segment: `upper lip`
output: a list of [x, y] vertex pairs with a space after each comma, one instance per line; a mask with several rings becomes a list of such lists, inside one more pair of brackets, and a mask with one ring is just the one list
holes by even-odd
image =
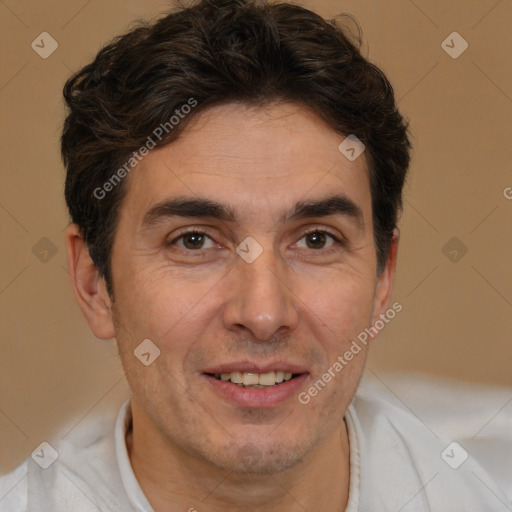
[[210, 367], [204, 370], [203, 373], [207, 373], [216, 374], [237, 372], [258, 373], [258, 374], [267, 373], [274, 371], [282, 371], [297, 374], [306, 373], [308, 372], [307, 368], [301, 365], [280, 361], [276, 361], [268, 363], [257, 363], [245, 360], [243, 361], [225, 363]]

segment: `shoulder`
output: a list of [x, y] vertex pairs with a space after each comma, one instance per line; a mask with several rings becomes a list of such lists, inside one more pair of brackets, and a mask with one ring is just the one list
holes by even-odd
[[27, 470], [28, 462], [25, 461], [9, 473], [0, 476], [0, 510], [7, 512], [24, 512], [27, 508]]
[[1, 512], [19, 512], [72, 510], [78, 512], [93, 510], [122, 510], [124, 504], [122, 491], [123, 487], [119, 474], [116, 452], [115, 433], [116, 423], [123, 415], [126, 403], [120, 408], [114, 408], [100, 414], [89, 415], [75, 425], [63, 430], [64, 434], [39, 445], [29, 457], [17, 468], [0, 479], [0, 498], [5, 497], [0, 503]]
[[401, 411], [406, 412], [429, 427], [438, 429], [448, 435], [471, 439], [480, 436], [510, 442], [512, 415], [512, 388], [469, 383], [451, 379], [421, 374], [391, 374], [378, 376], [372, 371], [362, 381], [354, 399], [359, 408], [371, 416]]
[[374, 486], [396, 487], [398, 479], [405, 483], [398, 492], [403, 500], [412, 489], [424, 489], [416, 501], [426, 500], [429, 505], [436, 501], [435, 493], [441, 496], [451, 487], [466, 495], [464, 501], [477, 500], [495, 500], [498, 505], [512, 504], [512, 466], [508, 463], [512, 458], [512, 389], [486, 386], [427, 376], [412, 375], [377, 376], [371, 373], [363, 380], [350, 408], [356, 426], [361, 450], [361, 468], [367, 482]]

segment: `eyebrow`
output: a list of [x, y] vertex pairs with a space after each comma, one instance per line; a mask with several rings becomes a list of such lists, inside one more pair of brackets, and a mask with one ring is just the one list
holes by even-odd
[[[177, 197], [165, 200], [152, 207], [145, 215], [142, 224], [143, 228], [148, 228], [165, 219], [174, 217], [197, 218], [208, 218], [235, 223], [237, 219], [237, 215], [232, 207], [210, 199], [202, 198]], [[280, 224], [292, 221], [316, 217], [324, 217], [334, 215], [342, 215], [354, 221], [360, 229], [364, 229], [364, 222], [362, 210], [354, 201], [342, 194], [337, 194], [318, 200], [298, 201], [290, 211], [284, 213], [279, 220]]]

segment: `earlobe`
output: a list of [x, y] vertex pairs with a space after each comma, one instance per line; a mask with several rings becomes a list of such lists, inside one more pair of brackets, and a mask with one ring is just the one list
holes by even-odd
[[379, 319], [381, 314], [385, 313], [389, 306], [394, 283], [398, 249], [400, 234], [398, 228], [395, 228], [393, 232], [393, 237], [390, 246], [389, 256], [384, 269], [380, 276], [378, 277], [375, 295], [372, 323]]
[[77, 225], [71, 224], [66, 230], [66, 242], [68, 257], [68, 269], [73, 287], [79, 306], [87, 321], [94, 335], [99, 338], [106, 340], [115, 337], [111, 309], [111, 301], [106, 289], [105, 282], [91, 258], [88, 249]]

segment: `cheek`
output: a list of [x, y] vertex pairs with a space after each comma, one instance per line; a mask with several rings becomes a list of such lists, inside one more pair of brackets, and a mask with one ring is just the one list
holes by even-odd
[[[119, 299], [115, 304], [115, 318], [118, 319], [120, 348], [124, 352], [123, 357], [125, 365], [138, 366], [139, 362], [133, 356], [133, 351], [144, 339], [149, 339], [160, 349], [160, 356], [151, 378], [169, 381], [171, 374], [171, 379], [184, 383], [186, 369], [183, 365], [188, 361], [191, 349], [203, 337], [220, 305], [215, 298], [218, 294], [213, 291], [220, 277], [208, 279], [185, 279], [182, 271], [147, 269], [132, 273], [119, 287]], [[149, 377], [147, 371], [144, 378]]]
[[175, 326], [187, 313], [193, 306], [195, 294], [190, 294], [190, 289], [183, 285], [180, 277], [168, 271], [164, 273], [142, 267], [143, 268], [132, 268], [117, 277], [116, 286], [116, 304], [119, 318], [130, 326], [130, 331], [136, 333], [138, 336], [161, 338]]
[[310, 323], [310, 328], [316, 341], [318, 349], [322, 351], [321, 363], [315, 366], [311, 383], [302, 396], [313, 407], [312, 414], [318, 413], [325, 425], [331, 424], [337, 416], [332, 411], [345, 410], [354, 394], [361, 377], [367, 355], [367, 344], [357, 343], [358, 336], [370, 323], [373, 299], [373, 288], [370, 280], [363, 280], [345, 275], [342, 279], [332, 279], [309, 289], [307, 299], [309, 307], [304, 310], [305, 317]]
[[324, 327], [333, 339], [333, 343], [338, 344], [343, 340], [352, 337], [368, 326], [371, 316], [374, 292], [374, 283], [369, 279], [364, 279], [360, 276], [344, 274], [338, 272], [327, 279], [310, 284], [304, 288], [303, 293], [305, 308], [305, 313], [319, 325], [324, 324]]

